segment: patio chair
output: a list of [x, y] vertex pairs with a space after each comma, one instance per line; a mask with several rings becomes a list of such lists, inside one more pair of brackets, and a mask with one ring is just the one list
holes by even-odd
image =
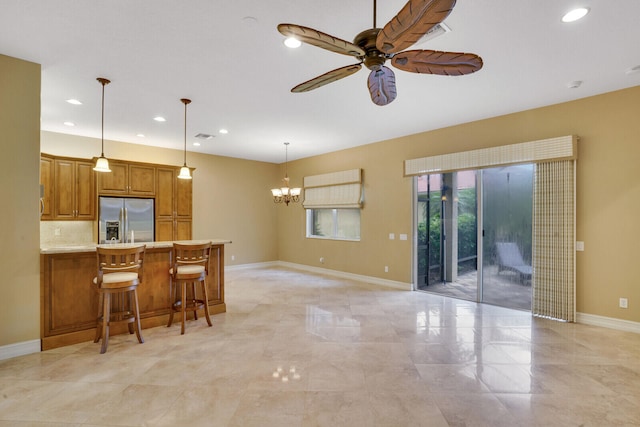
[[502, 271], [511, 271], [517, 273], [522, 282], [531, 278], [532, 274], [532, 267], [524, 261], [519, 249], [515, 242], [497, 242], [496, 246], [498, 258], [498, 274]]

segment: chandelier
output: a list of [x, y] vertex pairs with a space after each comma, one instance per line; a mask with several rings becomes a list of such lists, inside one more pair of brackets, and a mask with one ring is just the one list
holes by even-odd
[[284, 203], [288, 206], [289, 202], [298, 202], [301, 191], [301, 188], [289, 188], [289, 178], [287, 173], [288, 157], [288, 148], [289, 142], [285, 142], [285, 176], [282, 181], [283, 181], [283, 186], [280, 188], [271, 189], [272, 195], [275, 203]]

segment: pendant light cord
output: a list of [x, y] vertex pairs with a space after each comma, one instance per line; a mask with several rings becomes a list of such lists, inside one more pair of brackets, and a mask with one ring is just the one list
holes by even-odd
[[101, 128], [101, 157], [104, 157], [104, 100], [105, 86], [110, 83], [110, 80], [103, 78], [97, 78], [97, 79], [102, 85], [102, 107]]
[[187, 149], [186, 151], [187, 129], [187, 105], [192, 102], [190, 101], [192, 100], [184, 98], [180, 100], [184, 105], [184, 167], [186, 167], [187, 166], [186, 161], [186, 155]]

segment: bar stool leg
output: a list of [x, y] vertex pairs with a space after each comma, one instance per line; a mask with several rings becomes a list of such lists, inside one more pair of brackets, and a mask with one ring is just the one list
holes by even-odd
[[191, 282], [191, 293], [192, 297], [191, 298], [193, 301], [194, 310], [193, 311], [194, 320], [198, 320], [197, 309], [195, 308], [196, 306], [197, 295], [196, 292], [196, 284], [195, 282]]
[[103, 300], [104, 302], [103, 309], [102, 340], [102, 344], [100, 353], [103, 354], [106, 352], [108, 344], [109, 336], [109, 327], [111, 308], [111, 294], [107, 292], [104, 296]]
[[[127, 310], [134, 313], [137, 320], [138, 318], [137, 313], [133, 312], [134, 308], [133, 294], [135, 293], [135, 289], [132, 293], [132, 291], [127, 292], [126, 295], [121, 295], [122, 307], [122, 311]], [[129, 334], [134, 334], [134, 323], [128, 323]]]
[[104, 296], [101, 292], [99, 295], [99, 300], [98, 304], [99, 310], [97, 319], [96, 324], [96, 332], [94, 340], [94, 343], [97, 343], [100, 339], [102, 335], [102, 328], [101, 319], [104, 315], [103, 308], [104, 300]]
[[141, 334], [141, 327], [139, 311], [139, 302], [136, 288], [134, 288], [132, 292], [133, 294], [133, 301], [134, 305], [133, 307], [135, 318], [135, 330], [139, 343], [144, 343], [144, 340]]
[[172, 325], [174, 314], [175, 309], [174, 306], [175, 300], [176, 294], [175, 296], [176, 291], [175, 287], [173, 285], [173, 280], [170, 280], [169, 289], [170, 298], [169, 299], [171, 306], [170, 304], [170, 309], [169, 320], [167, 326], [168, 328]]
[[187, 284], [184, 280], [181, 283], [181, 302], [182, 300], [181, 307], [181, 334], [182, 336], [185, 332], [185, 326], [186, 318], [187, 306], [186, 308], [187, 303], [186, 298]]
[[206, 285], [206, 281], [203, 280], [201, 283], [202, 284], [202, 288], [204, 300], [204, 311], [206, 319], [208, 326], [212, 327], [212, 323], [210, 317], [208, 301], [208, 294]]

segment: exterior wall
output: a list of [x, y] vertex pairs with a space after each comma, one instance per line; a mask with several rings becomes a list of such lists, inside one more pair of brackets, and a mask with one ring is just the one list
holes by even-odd
[[[577, 312], [640, 322], [640, 284], [635, 271], [638, 255], [636, 239], [640, 237], [640, 176], [637, 169], [640, 156], [640, 85], [632, 88], [560, 104], [445, 128], [290, 162], [288, 169], [292, 185], [301, 185], [303, 176], [363, 167], [365, 201], [361, 216], [361, 242], [347, 242], [306, 239], [304, 235], [304, 211], [296, 206], [281, 210], [278, 219], [280, 260], [380, 278], [406, 283], [411, 283], [412, 178], [403, 178], [403, 160], [415, 158], [529, 141], [573, 134], [579, 136], [577, 172], [577, 240], [585, 242], [585, 252], [577, 252]], [[629, 298], [629, 309], [618, 308], [619, 297]], [[400, 233], [409, 234], [409, 241], [397, 240]], [[388, 233], [395, 233], [396, 240], [388, 240]], [[384, 273], [384, 265], [389, 266], [389, 273]], [[319, 264], [319, 257], [324, 257], [325, 263]]]
[[0, 144], [2, 151], [0, 158], [0, 198], [2, 205], [0, 212], [0, 269], [2, 276], [0, 283], [0, 347], [10, 344], [39, 340], [40, 334], [39, 242], [39, 223], [38, 202], [39, 198], [40, 92], [40, 65], [0, 55]]

